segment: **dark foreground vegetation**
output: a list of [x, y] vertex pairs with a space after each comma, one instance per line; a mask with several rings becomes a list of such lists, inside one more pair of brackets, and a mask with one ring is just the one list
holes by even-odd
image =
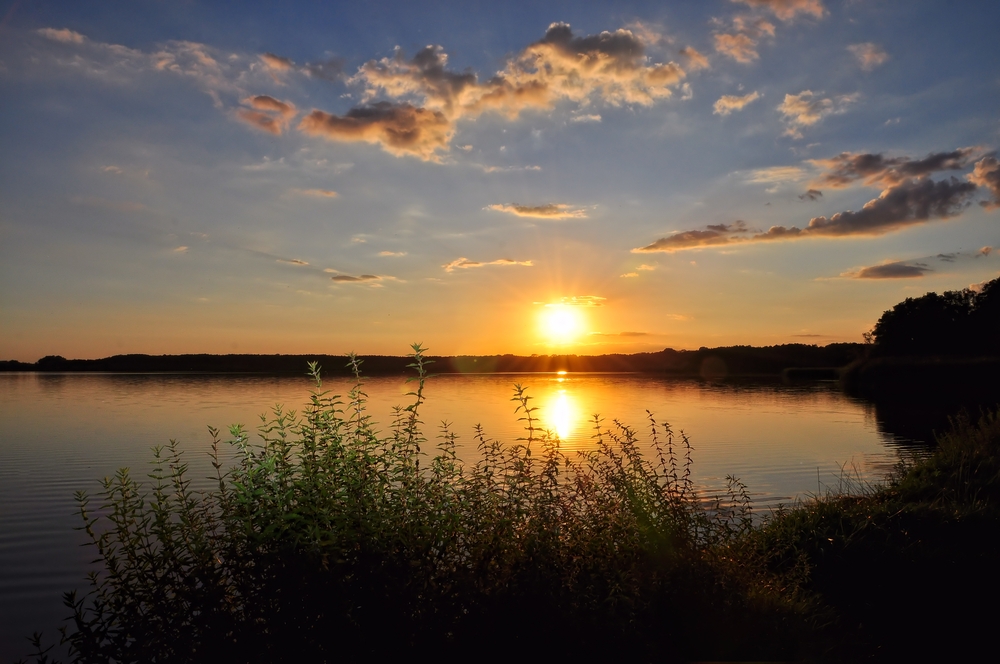
[[[711, 501], [697, 494], [690, 479], [691, 448], [686, 437], [649, 418], [642, 431], [594, 419], [594, 451], [576, 457], [561, 453], [557, 439], [538, 428], [528, 394], [516, 387], [512, 406], [525, 426], [525, 436], [508, 447], [476, 431], [481, 460], [466, 466], [455, 456], [455, 436], [444, 424], [432, 444], [419, 418], [426, 359], [417, 345], [410, 363], [418, 372], [409, 407], [400, 408], [384, 433], [368, 418], [361, 383], [342, 400], [322, 390], [317, 366], [311, 368], [317, 387], [300, 417], [278, 410], [262, 422], [259, 443], [235, 426], [227, 448], [213, 430], [217, 488], [205, 494], [191, 491], [184, 461], [174, 445], [158, 450], [151, 483], [143, 487], [125, 469], [106, 481], [97, 500], [78, 495], [83, 522], [102, 564], [85, 595], [66, 595], [74, 617], [61, 636], [73, 662], [346, 661], [423, 654], [441, 660], [605, 659], [640, 661], [738, 660], [891, 661], [967, 655], [991, 639], [1000, 555], [993, 544], [1000, 525], [1000, 420], [959, 418], [931, 457], [914, 462], [882, 488], [859, 487], [804, 503], [762, 520], [753, 518], [744, 486], [732, 479], [730, 494]], [[50, 661], [40, 637], [35, 661]]]

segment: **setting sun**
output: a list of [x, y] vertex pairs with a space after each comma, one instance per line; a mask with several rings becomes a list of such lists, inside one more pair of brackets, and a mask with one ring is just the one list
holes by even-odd
[[541, 316], [541, 329], [543, 337], [551, 344], [567, 344], [576, 340], [584, 331], [584, 322], [583, 317], [576, 307], [564, 305], [547, 305]]

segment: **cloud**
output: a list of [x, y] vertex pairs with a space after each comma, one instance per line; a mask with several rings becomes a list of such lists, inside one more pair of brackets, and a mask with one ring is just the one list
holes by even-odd
[[771, 12], [779, 19], [783, 21], [790, 21], [800, 14], [807, 15], [820, 19], [825, 15], [825, 8], [820, 0], [730, 0], [748, 5], [753, 8], [762, 8]]
[[973, 172], [967, 176], [968, 180], [975, 185], [987, 189], [992, 197], [992, 200], [983, 201], [979, 204], [989, 210], [1000, 208], [1000, 163], [993, 155], [981, 158], [975, 165]]
[[266, 95], [258, 95], [244, 100], [243, 103], [255, 110], [239, 109], [236, 112], [238, 118], [245, 123], [258, 129], [280, 136], [292, 118], [298, 113], [293, 104], [281, 101]]
[[300, 121], [299, 129], [305, 133], [335, 141], [352, 142], [365, 142], [379, 145], [388, 152], [397, 156], [410, 155], [429, 161], [439, 161], [436, 151], [445, 150], [454, 132], [454, 125], [440, 112], [417, 107], [408, 103], [396, 104], [385, 101], [351, 109], [346, 115], [341, 116], [314, 110]]
[[446, 272], [451, 272], [457, 269], [463, 269], [476, 268], [488, 266], [526, 266], [530, 267], [534, 264], [532, 260], [522, 261], [517, 261], [512, 259], [504, 258], [486, 262], [473, 261], [464, 257], [462, 257], [442, 266]]
[[806, 178], [806, 171], [800, 167], [794, 166], [777, 166], [752, 170], [746, 178], [747, 182], [759, 184], [778, 184], [788, 182], [796, 182]]
[[886, 62], [890, 56], [880, 47], [873, 43], [869, 42], [850, 45], [847, 48], [855, 57], [864, 71], [871, 71]]
[[407, 252], [404, 251], [396, 252], [386, 250], [378, 252], [378, 255], [382, 257], [399, 257], [406, 256]]
[[847, 211], [828, 216], [813, 217], [805, 228], [773, 226], [765, 232], [750, 235], [746, 225], [740, 222], [730, 225], [709, 225], [703, 230], [684, 231], [659, 239], [647, 246], [633, 249], [634, 253], [655, 252], [670, 252], [703, 247], [742, 243], [820, 237], [876, 236], [895, 231], [933, 219], [946, 219], [956, 215], [968, 205], [968, 200], [976, 190], [976, 185], [953, 177], [948, 180], [934, 181], [928, 178], [906, 180], [882, 191], [879, 197], [869, 201], [859, 212]]
[[687, 59], [687, 66], [690, 71], [696, 71], [710, 68], [710, 63], [707, 57], [692, 47], [685, 47], [678, 52]]
[[577, 115], [570, 118], [570, 122], [578, 123], [585, 122], [598, 122], [598, 123], [602, 121], [602, 116], [599, 114], [585, 114], [583, 115]]
[[37, 33], [51, 40], [64, 43], [81, 44], [86, 40], [85, 36], [79, 33], [66, 28], [62, 29], [44, 28], [37, 30]]
[[967, 147], [945, 152], [929, 154], [922, 159], [913, 160], [908, 157], [886, 157], [880, 153], [842, 153], [830, 159], [812, 160], [811, 163], [828, 171], [817, 180], [819, 184], [835, 188], [843, 188], [859, 180], [869, 186], [890, 186], [910, 178], [926, 176], [940, 171], [960, 170], [966, 167], [976, 151], [976, 148]]
[[308, 196], [326, 198], [337, 198], [339, 195], [336, 191], [324, 189], [292, 189], [295, 193]]
[[488, 165], [474, 164], [483, 170], [484, 173], [501, 173], [508, 172], [531, 171], [542, 171], [541, 167], [537, 165], [517, 166], [492, 166]]
[[860, 279], [889, 279], [918, 278], [923, 277], [925, 273], [933, 271], [932, 269], [922, 264], [911, 264], [904, 262], [887, 262], [878, 265], [865, 267], [855, 271], [843, 273], [839, 276]]
[[654, 271], [656, 268], [656, 266], [649, 265], [645, 264], [640, 264], [636, 269], [640, 271]]
[[633, 277], [638, 277], [640, 273], [636, 272], [627, 272], [624, 274], [619, 274], [618, 276], [626, 279], [630, 279]]
[[175, 248], [172, 251], [176, 253], [185, 253], [189, 250], [189, 246], [179, 246]]
[[276, 261], [278, 262], [300, 266], [309, 266], [310, 264], [304, 260], [298, 259], [291, 259], [277, 258]]
[[717, 32], [713, 36], [716, 51], [741, 63], [748, 64], [758, 59], [759, 55], [756, 49], [759, 40], [764, 37], [774, 37], [776, 28], [773, 24], [763, 19], [752, 19], [752, 17], [738, 16], [732, 19], [732, 32]]
[[649, 253], [660, 252], [671, 253], [675, 251], [728, 244], [734, 241], [738, 242], [746, 240], [742, 235], [750, 232], [743, 220], [738, 220], [732, 224], [715, 224], [709, 225], [703, 230], [693, 230], [681, 232], [659, 239], [647, 246], [633, 249], [632, 253]]
[[270, 70], [277, 72], [286, 72], [291, 70], [295, 67], [293, 61], [285, 57], [275, 55], [271, 53], [265, 53], [259, 56], [260, 61]]
[[[584, 108], [596, 102], [614, 106], [629, 104], [648, 106], [671, 95], [687, 74], [677, 63], [654, 63], [645, 56], [645, 41], [628, 29], [576, 37], [567, 23], [553, 23], [542, 38], [509, 58], [502, 70], [483, 82], [471, 71], [456, 72], [448, 69], [448, 56], [440, 46], [426, 46], [409, 59], [398, 49], [393, 56], [367, 62], [347, 82], [362, 86], [363, 104], [341, 116], [315, 110], [299, 124], [302, 131], [337, 141], [363, 141], [376, 144], [393, 154], [416, 156], [425, 160], [440, 161], [439, 151], [446, 151], [458, 121], [494, 111], [513, 120], [527, 109], [550, 110], [560, 101], [570, 101]], [[594, 113], [579, 117], [596, 120]], [[382, 95], [390, 100], [373, 101]]]
[[749, 104], [761, 97], [759, 93], [755, 91], [742, 96], [724, 95], [714, 103], [713, 113], [723, 116], [726, 116], [735, 111], [739, 111]]
[[359, 276], [355, 276], [343, 274], [339, 274], [331, 277], [331, 280], [338, 283], [349, 283], [372, 282], [378, 282], [383, 280], [383, 277], [377, 275], [363, 274]]
[[553, 220], [586, 218], [587, 214], [585, 209], [564, 204], [546, 204], [535, 206], [528, 206], [516, 204], [490, 204], [486, 209], [507, 213], [522, 217], [545, 219]]
[[989, 256], [991, 252], [992, 252], [994, 248], [990, 246], [983, 246], [977, 253], [977, 255], [985, 256]]
[[547, 307], [573, 306], [588, 307], [601, 307], [606, 300], [606, 298], [600, 296], [586, 295], [580, 295], [576, 296], [566, 296], [562, 297], [557, 300], [545, 303], [536, 302], [535, 304], [542, 304]]
[[798, 196], [799, 199], [802, 200], [817, 201], [823, 197], [822, 191], [815, 189], [808, 189], [805, 193]]
[[714, 35], [715, 47], [716, 51], [737, 61], [745, 64], [750, 63], [759, 58], [759, 54], [756, 50], [757, 41], [745, 34], [741, 33], [734, 34], [718, 33]]
[[778, 106], [778, 111], [783, 115], [788, 126], [784, 134], [793, 138], [802, 138], [801, 128], [814, 125], [826, 116], [845, 112], [847, 106], [857, 101], [859, 97], [857, 93], [849, 95], [842, 95], [835, 98], [815, 98], [815, 94], [810, 90], [805, 90], [795, 95], [786, 93], [783, 103]]

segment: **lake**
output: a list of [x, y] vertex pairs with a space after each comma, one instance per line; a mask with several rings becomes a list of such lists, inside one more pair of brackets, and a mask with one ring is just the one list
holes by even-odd
[[[41, 629], [52, 639], [67, 611], [60, 602], [63, 591], [82, 588], [94, 553], [84, 543], [73, 497], [76, 490], [97, 491], [99, 480], [125, 465], [142, 478], [151, 459], [150, 448], [175, 439], [188, 456], [193, 476], [208, 487], [208, 424], [222, 429], [239, 422], [251, 430], [260, 422], [259, 415], [278, 403], [295, 410], [307, 401], [311, 385], [308, 378], [235, 375], [176, 375], [0, 373], [0, 660], [9, 661], [27, 653], [26, 635]], [[899, 436], [882, 425], [872, 404], [843, 395], [832, 382], [788, 387], [779, 383], [717, 383], [659, 378], [635, 374], [495, 374], [438, 376], [428, 380], [421, 416], [430, 448], [444, 420], [458, 436], [458, 456], [475, 461], [474, 424], [482, 424], [488, 437], [511, 443], [525, 434], [511, 399], [515, 382], [526, 386], [541, 424], [560, 436], [564, 450], [588, 450], [593, 444], [593, 414], [599, 414], [610, 427], [614, 418], [647, 434], [649, 412], [689, 436], [694, 452], [693, 478], [703, 493], [709, 496], [726, 488], [726, 475], [735, 475], [747, 484], [759, 512], [838, 486], [845, 474], [859, 481], [878, 481], [897, 464], [901, 454], [921, 449], [911, 432]], [[410, 404], [406, 393], [415, 386], [397, 376], [366, 379], [370, 413], [387, 430], [393, 406]], [[353, 382], [338, 378], [323, 387], [345, 396]]]

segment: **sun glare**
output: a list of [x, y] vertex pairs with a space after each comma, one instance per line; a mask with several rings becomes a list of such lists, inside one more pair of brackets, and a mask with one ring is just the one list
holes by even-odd
[[562, 440], [568, 439], [576, 429], [580, 419], [579, 410], [574, 400], [566, 391], [562, 389], [550, 396], [541, 414], [543, 425], [548, 428]]
[[582, 317], [576, 307], [561, 305], [548, 305], [542, 315], [542, 329], [543, 335], [549, 343], [558, 344], [567, 344], [573, 342], [583, 331], [583, 322]]

